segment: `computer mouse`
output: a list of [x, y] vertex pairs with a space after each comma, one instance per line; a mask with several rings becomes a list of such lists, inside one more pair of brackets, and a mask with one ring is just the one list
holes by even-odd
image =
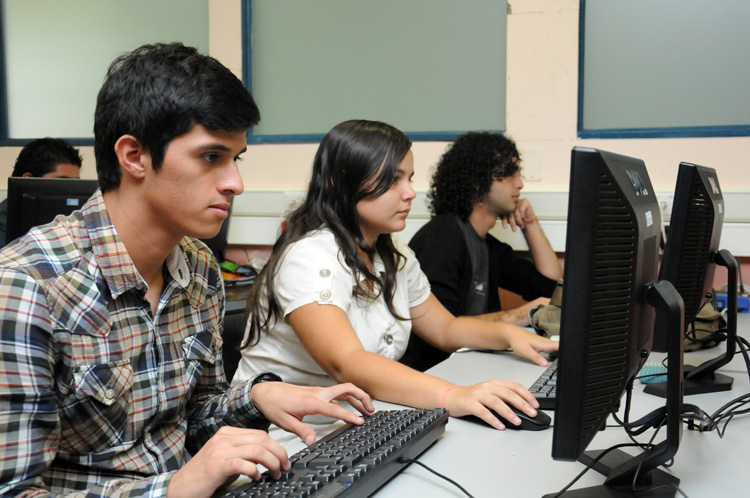
[[551, 417], [541, 410], [537, 410], [537, 414], [536, 417], [532, 417], [514, 406], [509, 406], [521, 420], [521, 425], [515, 425], [505, 418], [492, 411], [492, 412], [503, 424], [507, 429], [536, 431], [543, 430], [550, 426], [552, 420]]

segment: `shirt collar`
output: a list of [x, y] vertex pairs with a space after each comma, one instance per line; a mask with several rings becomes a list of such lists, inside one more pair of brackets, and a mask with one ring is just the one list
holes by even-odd
[[[94, 254], [102, 275], [110, 290], [111, 296], [115, 298], [134, 288], [142, 290], [146, 288], [146, 284], [136, 268], [112, 222], [108, 215], [101, 191], [97, 190], [90, 200], [83, 206], [82, 211]], [[197, 240], [185, 236], [178, 246], [173, 249], [166, 260], [167, 271], [172, 278], [185, 292], [191, 304], [196, 308], [204, 301], [209, 293], [221, 286], [220, 274], [211, 254], [206, 248], [200, 249]]]
[[187, 298], [191, 305], [196, 308], [203, 304], [207, 297], [223, 287], [223, 279], [217, 262], [211, 251], [200, 240], [185, 236], [167, 259], [167, 267], [168, 271], [177, 284], [183, 288]]
[[145, 282], [138, 272], [108, 214], [101, 191], [97, 190], [81, 209], [91, 243], [93, 252], [103, 277], [109, 287], [112, 297], [116, 298], [132, 288], [145, 288]]
[[186, 289], [191, 282], [190, 278], [191, 273], [184, 255], [181, 246], [176, 246], [169, 255], [166, 261], [167, 270], [180, 287]]

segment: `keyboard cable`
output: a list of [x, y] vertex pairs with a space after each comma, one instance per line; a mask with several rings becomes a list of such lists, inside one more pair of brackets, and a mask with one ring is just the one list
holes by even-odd
[[455, 481], [448, 477], [436, 471], [430, 467], [419, 461], [415, 459], [402, 457], [398, 459], [398, 462], [404, 464], [413, 463], [418, 465], [422, 467], [428, 471], [452, 484], [459, 489], [470, 498], [475, 498], [468, 491]]

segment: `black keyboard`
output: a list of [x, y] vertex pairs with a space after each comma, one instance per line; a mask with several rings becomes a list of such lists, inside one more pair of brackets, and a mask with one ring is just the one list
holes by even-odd
[[366, 418], [363, 426], [347, 424], [289, 458], [292, 466], [277, 482], [266, 475], [259, 481], [249, 481], [235, 488], [217, 492], [213, 497], [260, 497], [283, 496], [292, 498], [321, 497], [369, 496], [409, 463], [400, 462], [401, 458], [415, 459], [444, 432], [449, 413], [444, 409], [427, 410], [419, 409], [401, 410], [379, 411]]
[[530, 388], [529, 386], [529, 391], [534, 395], [538, 402], [541, 409], [550, 410], [555, 410], [555, 405], [557, 378], [557, 358], [551, 362], [549, 362], [547, 367], [544, 372]]

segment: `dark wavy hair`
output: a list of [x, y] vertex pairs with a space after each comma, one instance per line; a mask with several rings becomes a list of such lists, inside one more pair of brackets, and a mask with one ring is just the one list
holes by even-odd
[[457, 138], [453, 144], [443, 155], [436, 166], [427, 196], [427, 204], [433, 216], [446, 213], [456, 214], [464, 221], [470, 216], [475, 204], [483, 200], [490, 190], [493, 180], [506, 178], [515, 174], [520, 166], [520, 157], [514, 141], [501, 134], [485, 132], [470, 132]]
[[117, 58], [110, 66], [97, 99], [94, 127], [96, 164], [99, 184], [103, 193], [120, 185], [121, 173], [118, 159], [114, 151], [114, 144], [124, 135], [132, 135], [151, 154], [154, 170], [160, 169], [168, 145], [172, 139], [190, 131], [194, 125], [199, 124], [212, 131], [245, 131], [259, 122], [260, 113], [250, 93], [236, 76], [216, 59], [199, 53], [197, 49], [177, 43], [144, 45]]
[[26, 173], [30, 173], [34, 177], [41, 177], [48, 173], [55, 171], [56, 167], [61, 164], [71, 164], [76, 166], [80, 169], [82, 165], [82, 158], [78, 150], [65, 140], [56, 138], [45, 137], [31, 141], [23, 148], [16, 159], [13, 171], [11, 176], [18, 177], [22, 176]]
[[[383, 293], [389, 311], [399, 319], [392, 302], [395, 289], [395, 275], [404, 256], [395, 249], [390, 234], [381, 234], [371, 247], [365, 240], [360, 229], [357, 203], [362, 199], [378, 197], [387, 191], [395, 180], [398, 166], [412, 146], [407, 136], [393, 126], [378, 121], [352, 120], [337, 124], [322, 140], [314, 159], [312, 175], [305, 200], [290, 216], [286, 227], [274, 246], [269, 260], [253, 284], [246, 311], [249, 322], [249, 334], [242, 347], [247, 347], [259, 342], [261, 332], [267, 328], [271, 319], [280, 317], [282, 312], [276, 294], [274, 278], [286, 249], [315, 230], [327, 227], [334, 235], [344, 262], [351, 270], [356, 281], [363, 277], [374, 284], [373, 288]], [[377, 253], [385, 266], [385, 274], [377, 275], [369, 269], [359, 250], [372, 257]], [[356, 298], [365, 295], [362, 289], [355, 287], [354, 292]]]

